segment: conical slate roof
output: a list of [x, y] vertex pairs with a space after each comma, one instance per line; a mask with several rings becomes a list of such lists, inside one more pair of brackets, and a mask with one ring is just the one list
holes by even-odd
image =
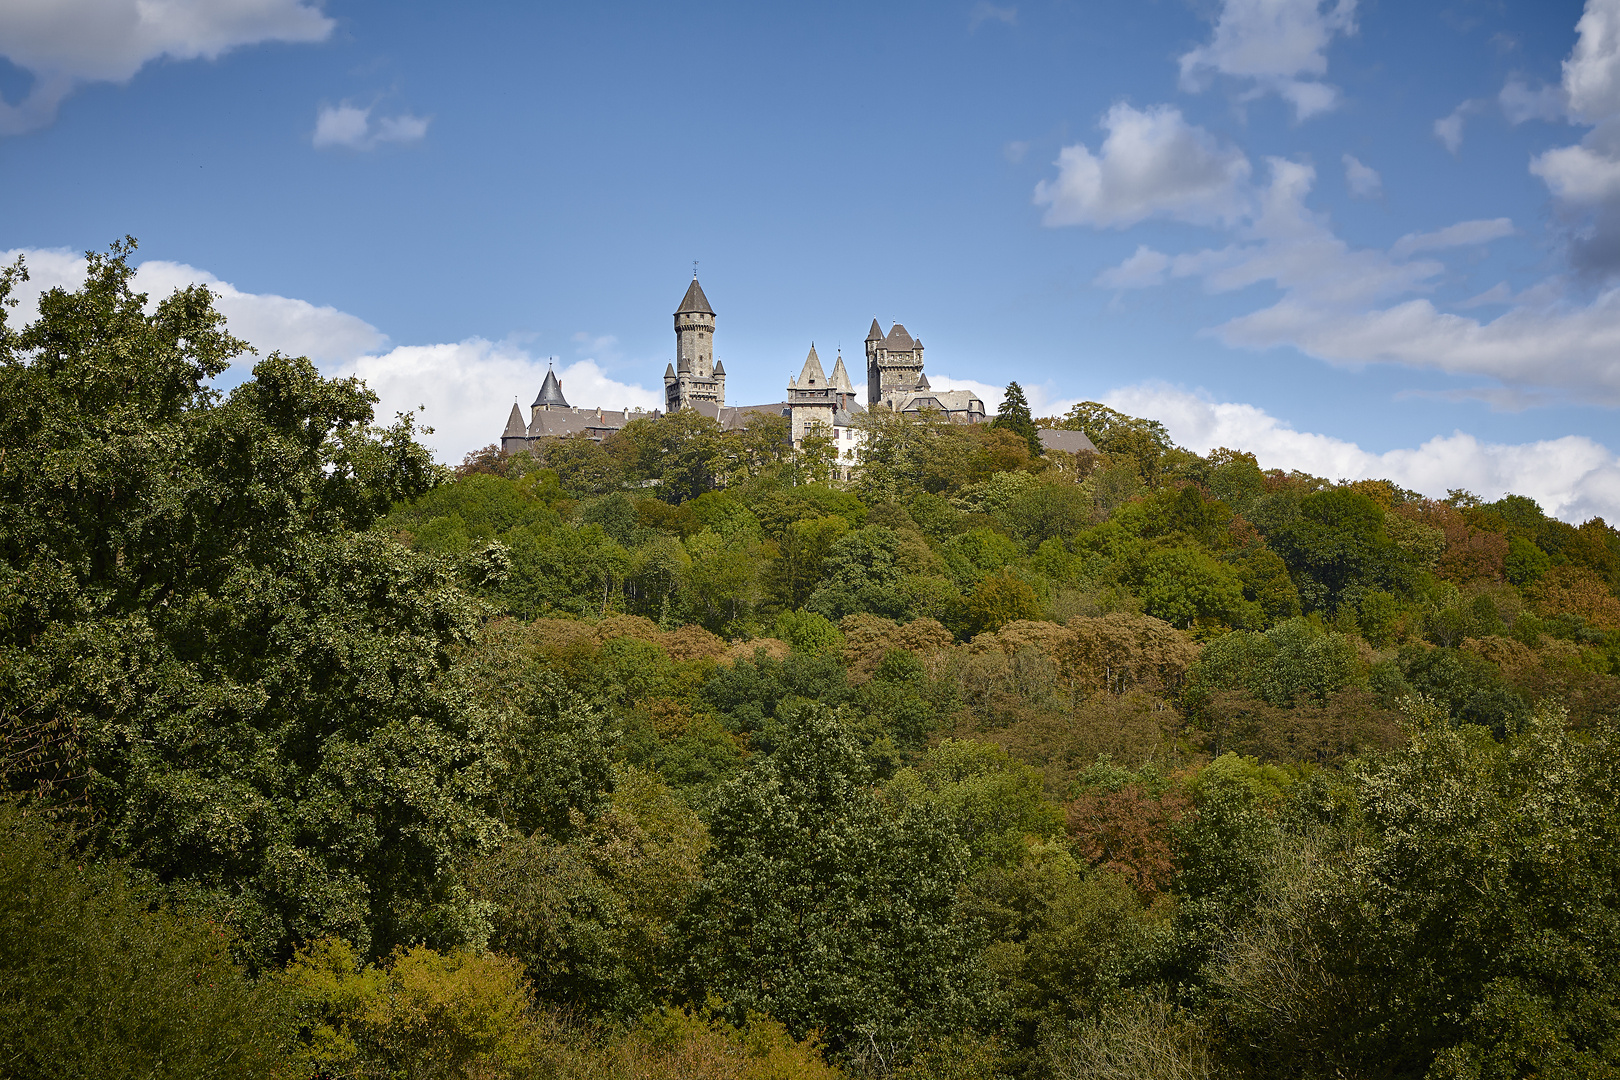
[[879, 325], [878, 320], [874, 317], [868, 336], [865, 340], [869, 342], [874, 341], [883, 341], [884, 337]]
[[676, 377], [675, 369], [672, 363], [667, 363], [666, 366], [665, 379], [672, 379]]
[[519, 404], [514, 401], [506, 427], [503, 433], [503, 437], [524, 437], [527, 432]]
[[690, 313], [701, 313], [714, 314], [695, 275], [680, 305], [675, 314]]
[[837, 359], [829, 380], [833, 387], [844, 393], [855, 393], [848, 373], [840, 354]]
[[892, 352], [908, 352], [913, 350], [916, 344], [902, 324], [896, 322], [883, 342], [885, 349]]
[[824, 389], [827, 385], [827, 379], [813, 344], [812, 345], [796, 385], [800, 389]]
[[725, 373], [723, 362], [717, 361], [713, 369], [713, 374], [716, 376], [723, 376]]
[[549, 370], [533, 406], [545, 406], [568, 407], [568, 403], [564, 398], [560, 382], [553, 370]]

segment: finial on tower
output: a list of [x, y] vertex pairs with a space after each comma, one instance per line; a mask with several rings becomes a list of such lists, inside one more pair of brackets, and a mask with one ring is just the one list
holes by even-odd
[[698, 274], [698, 260], [693, 260], [693, 277], [696, 281]]

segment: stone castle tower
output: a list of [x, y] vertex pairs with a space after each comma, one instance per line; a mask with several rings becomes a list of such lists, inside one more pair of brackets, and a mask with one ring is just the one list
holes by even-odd
[[923, 344], [911, 337], [902, 324], [895, 323], [887, 335], [882, 334], [878, 321], [874, 318], [865, 342], [868, 380], [867, 408], [873, 408], [897, 395], [929, 389], [923, 370]]
[[723, 407], [725, 402], [725, 373], [723, 365], [713, 360], [713, 341], [716, 317], [694, 273], [693, 280], [674, 316], [676, 343], [676, 362], [665, 367], [666, 412], [693, 407], [699, 402], [712, 403], [715, 408]]

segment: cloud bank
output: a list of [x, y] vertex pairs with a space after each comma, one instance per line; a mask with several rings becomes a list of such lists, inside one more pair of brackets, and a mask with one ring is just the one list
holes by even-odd
[[312, 43], [326, 40], [336, 24], [309, 0], [18, 0], [0, 5], [0, 54], [32, 75], [34, 81], [25, 98], [14, 104], [0, 100], [0, 135], [16, 135], [51, 124], [62, 101], [78, 86], [90, 82], [128, 82], [145, 64], [163, 57], [177, 60], [214, 59], [235, 48], [267, 42]]
[[1430, 439], [1418, 447], [1377, 453], [1326, 435], [1301, 432], [1253, 405], [1224, 402], [1161, 384], [1144, 384], [1112, 390], [1101, 400], [1119, 411], [1162, 420], [1176, 442], [1203, 454], [1221, 446], [1253, 452], [1263, 468], [1295, 469], [1333, 479], [1385, 478], [1433, 497], [1443, 497], [1449, 489], [1465, 488], [1489, 500], [1511, 492], [1536, 499], [1548, 513], [1576, 524], [1596, 515], [1620, 521], [1620, 455], [1589, 439], [1577, 436], [1519, 444], [1487, 443], [1461, 431]]

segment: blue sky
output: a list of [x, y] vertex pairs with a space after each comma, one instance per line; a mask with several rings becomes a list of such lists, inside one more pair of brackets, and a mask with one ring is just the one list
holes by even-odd
[[809, 346], [858, 354], [870, 319], [899, 320], [924, 341], [934, 384], [980, 385], [988, 397], [1012, 378], [1053, 411], [1088, 397], [1163, 419], [1187, 446], [1251, 448], [1265, 463], [1336, 477], [1383, 475], [1436, 495], [1452, 487], [1529, 493], [1566, 518], [1620, 514], [1620, 38], [1620, 0], [1524, 3], [1237, 0], [1089, 3], [460, 5], [289, 0], [0, 0], [0, 249], [25, 254], [39, 286], [74, 280], [77, 254], [134, 233], [146, 288], [206, 280], [243, 336], [367, 377], [389, 410], [424, 405], [446, 461], [495, 438], [514, 397], [528, 404], [552, 356], [575, 405], [654, 405], [673, 344], [670, 316], [698, 259], [734, 404], [778, 399]]

